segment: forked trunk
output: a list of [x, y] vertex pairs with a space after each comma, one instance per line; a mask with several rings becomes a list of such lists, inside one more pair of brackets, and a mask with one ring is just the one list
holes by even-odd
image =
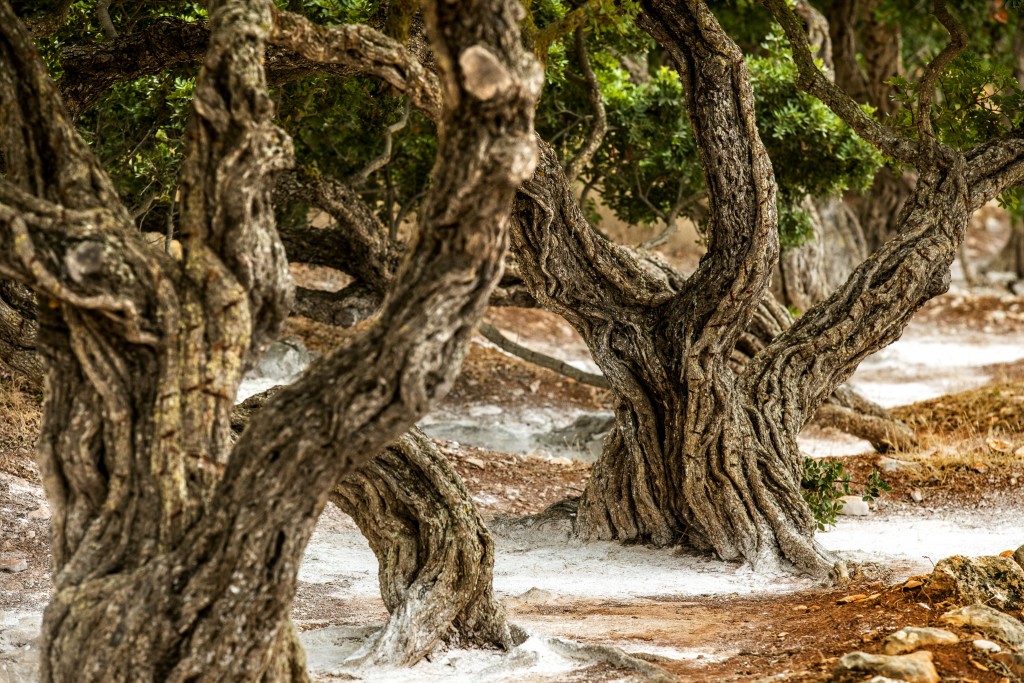
[[[633, 358], [651, 359], [651, 365], [629, 364], [628, 374], [635, 382], [628, 391], [617, 390], [616, 422], [579, 504], [576, 529], [584, 538], [648, 543], [658, 546], [684, 544], [728, 560], [747, 560], [757, 569], [777, 570], [784, 558], [812, 575], [842, 574], [834, 558], [810, 540], [816, 524], [800, 492], [802, 457], [793, 439], [770, 428], [762, 418], [736, 401], [718, 402], [731, 387], [705, 377], [696, 366], [678, 368], [679, 349], [647, 339], [639, 340], [629, 354]], [[619, 377], [627, 376], [627, 367], [620, 367]], [[620, 359], [626, 345], [617, 344]]]

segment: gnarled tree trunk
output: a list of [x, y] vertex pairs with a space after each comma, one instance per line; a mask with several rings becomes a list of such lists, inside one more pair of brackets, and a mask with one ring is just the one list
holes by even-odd
[[764, 298], [778, 250], [772, 170], [754, 124], [752, 96], [742, 55], [701, 1], [679, 3], [645, 3], [640, 22], [674, 57], [683, 79], [691, 121], [702, 155], [712, 210], [707, 253], [696, 273], [675, 292], [647, 273], [627, 253], [603, 240], [587, 224], [561, 178], [562, 172], [550, 148], [542, 145], [538, 174], [522, 188], [514, 210], [513, 244], [525, 280], [540, 303], [560, 313], [580, 331], [616, 394], [616, 423], [578, 507], [577, 531], [585, 537], [669, 545], [684, 542], [727, 559], [746, 559], [761, 569], [788, 560], [813, 575], [835, 573], [835, 560], [812, 541], [814, 522], [800, 492], [801, 459], [795, 446], [780, 453], [762, 442], [755, 415], [738, 398], [730, 365], [734, 348]]
[[816, 201], [807, 198], [801, 208], [809, 214], [813, 231], [806, 244], [781, 252], [773, 290], [784, 305], [802, 312], [826, 298], [847, 279], [853, 271], [868, 255], [866, 243], [857, 217], [841, 200], [833, 199]]
[[8, 176], [0, 182], [0, 276], [27, 284], [40, 302], [38, 344], [48, 384], [39, 449], [40, 468], [52, 511], [53, 595], [42, 620], [41, 679], [47, 681], [300, 681], [307, 677], [288, 613], [301, 557], [315, 521], [337, 481], [410, 427], [451, 386], [471, 335], [502, 272], [511, 194], [534, 165], [532, 113], [540, 85], [540, 70], [521, 49], [516, 24], [521, 8], [508, 2], [426, 3], [425, 11], [445, 93], [438, 159], [415, 249], [404, 262], [379, 316], [351, 344], [325, 358], [295, 384], [279, 392], [233, 445], [229, 424], [240, 376], [274, 335], [291, 306], [291, 287], [271, 208], [272, 176], [290, 162], [290, 141], [270, 123], [273, 111], [262, 69], [266, 38], [276, 20], [271, 3], [260, 0], [211, 1], [209, 49], [196, 86], [181, 187], [181, 261], [145, 245], [103, 169], [76, 133], [26, 29], [5, 0], [0, 0], [0, 135]]
[[492, 578], [494, 559], [493, 541], [462, 481], [427, 435], [414, 429], [354, 473], [344, 478], [331, 495], [331, 500], [356, 521], [379, 560], [381, 593], [391, 617], [384, 629], [373, 637], [364, 660], [372, 664], [405, 665], [415, 663], [443, 641], [456, 646], [495, 647], [508, 650], [524, 640], [524, 633], [508, 623], [504, 610], [493, 595]]

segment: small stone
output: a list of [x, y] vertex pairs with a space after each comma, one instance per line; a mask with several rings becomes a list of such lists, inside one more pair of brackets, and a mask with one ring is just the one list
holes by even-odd
[[973, 557], [953, 556], [938, 562], [923, 590], [925, 594], [938, 600], [949, 599], [958, 604], [970, 604], [979, 603], [991, 605], [1004, 609], [1014, 610], [1024, 608], [1024, 568], [1011, 558], [992, 556]]
[[27, 516], [29, 519], [38, 520], [48, 520], [50, 517], [50, 512], [47, 506], [41, 506], [33, 510], [28, 513]]
[[995, 653], [1002, 650], [1001, 646], [991, 641], [982, 639], [974, 640], [972, 644], [977, 648], [986, 651]]
[[850, 595], [837, 600], [837, 604], [847, 604], [864, 600], [868, 598], [868, 594], [856, 594]]
[[917, 489], [913, 489], [910, 494], [911, 499], [919, 503], [923, 501], [923, 495], [921, 491]]
[[515, 605], [540, 605], [549, 604], [557, 598], [553, 592], [534, 587], [508, 601]]
[[855, 496], [844, 496], [840, 498], [843, 504], [839, 514], [850, 516], [866, 516], [870, 514], [870, 509], [867, 503], [861, 497]]
[[28, 564], [26, 559], [22, 557], [6, 556], [0, 556], [0, 572], [15, 573], [19, 573], [28, 570]]
[[832, 681], [843, 683], [862, 680], [865, 673], [911, 683], [938, 683], [940, 679], [932, 662], [932, 653], [928, 651], [920, 651], [912, 654], [900, 655], [876, 655], [859, 652], [850, 653], [841, 658], [834, 669]]
[[997, 610], [982, 604], [975, 604], [950, 611], [942, 615], [940, 621], [952, 625], [970, 627], [989, 636], [997, 638], [1017, 649], [1024, 647], [1024, 624], [1012, 617]]
[[1024, 545], [1022, 545], [1014, 552], [1013, 558], [1017, 563], [1020, 567], [1024, 568]]
[[1002, 453], [1009, 453], [1013, 448], [1013, 444], [1007, 441], [999, 439], [992, 438], [987, 441], [988, 446], [994, 451]]
[[918, 463], [898, 459], [886, 456], [882, 456], [878, 462], [878, 467], [883, 471], [892, 473], [918, 469], [919, 467]]
[[959, 642], [958, 636], [944, 629], [930, 628], [906, 627], [889, 635], [883, 642], [883, 651], [889, 655], [897, 655], [912, 652], [926, 646], [953, 644]]
[[479, 469], [484, 469], [485, 465], [484, 461], [478, 458], [472, 457], [467, 457], [463, 459], [467, 463]]

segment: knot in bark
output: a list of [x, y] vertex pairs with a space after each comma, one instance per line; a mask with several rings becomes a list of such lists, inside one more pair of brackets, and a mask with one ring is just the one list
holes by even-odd
[[481, 100], [489, 100], [500, 94], [507, 92], [514, 86], [515, 81], [508, 69], [492, 52], [482, 45], [473, 45], [462, 52], [459, 58], [459, 65], [462, 70], [464, 87], [471, 94]]
[[85, 277], [96, 274], [103, 269], [106, 255], [104, 247], [101, 243], [90, 241], [83, 241], [71, 248], [66, 254], [64, 260], [69, 276], [77, 283], [81, 283]]

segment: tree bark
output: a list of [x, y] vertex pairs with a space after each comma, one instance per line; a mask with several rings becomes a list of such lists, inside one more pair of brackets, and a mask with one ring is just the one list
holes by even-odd
[[684, 81], [688, 110], [702, 155], [712, 209], [708, 252], [696, 273], [675, 292], [639, 266], [626, 252], [600, 239], [579, 213], [554, 154], [543, 144], [537, 175], [522, 188], [513, 213], [513, 245], [527, 283], [540, 303], [564, 316], [580, 331], [616, 394], [616, 423], [579, 504], [576, 529], [583, 537], [669, 545], [684, 542], [727, 559], [746, 559], [760, 569], [789, 560], [802, 570], [820, 576], [837, 572], [835, 559], [813, 542], [813, 519], [800, 494], [800, 458], [795, 446], [781, 454], [759, 440], [752, 413], [737, 398], [729, 365], [735, 347], [761, 303], [778, 250], [772, 173], [753, 120], [753, 102], [743, 57], [702, 2], [645, 2], [640, 22], [674, 57]]
[[40, 302], [38, 345], [48, 385], [39, 450], [40, 468], [52, 512], [53, 597], [44, 614], [40, 652], [42, 681], [293, 681], [307, 678], [288, 613], [303, 549], [335, 482], [410, 427], [449, 387], [503, 265], [510, 200], [517, 184], [533, 170], [532, 110], [540, 87], [539, 69], [521, 49], [515, 21], [521, 8], [508, 2], [427, 3], [425, 11], [445, 93], [438, 159], [416, 247], [405, 261], [379, 316], [351, 344], [322, 360], [297, 383], [281, 391], [232, 447], [230, 429], [233, 400], [243, 372], [274, 335], [292, 305], [287, 264], [271, 211], [272, 176], [290, 162], [290, 141], [269, 123], [273, 113], [262, 65], [273, 5], [256, 0], [210, 2], [210, 44], [196, 88], [182, 175], [182, 258], [179, 262], [145, 244], [96, 159], [77, 135], [29, 35], [6, 0], [0, 0], [0, 137], [8, 172], [0, 187], [0, 276], [29, 285]]
[[358, 471], [344, 478], [332, 494], [330, 500], [355, 520], [379, 559], [381, 595], [391, 616], [386, 626], [374, 636], [361, 660], [371, 665], [411, 665], [427, 655], [441, 642], [463, 647], [492, 647], [510, 649], [524, 640], [524, 633], [508, 623], [504, 610], [491, 590], [495, 547], [461, 479], [424, 433], [413, 429]]
[[[391, 616], [384, 628], [370, 639], [352, 664], [412, 666], [443, 642], [454, 645], [509, 649], [523, 641], [523, 632], [510, 624], [492, 589], [494, 554], [493, 541], [460, 477], [425, 434], [414, 428], [354, 472], [344, 476], [329, 499], [357, 523], [378, 559], [381, 595]], [[234, 409], [231, 428], [239, 434], [280, 388], [275, 388], [249, 398]]]
[[853, 271], [868, 255], [867, 247], [858, 219], [843, 201], [837, 199], [815, 200], [807, 198], [801, 208], [810, 215], [813, 234], [805, 244], [781, 253], [773, 290], [784, 305], [802, 312], [824, 299], [846, 280]]
[[0, 361], [26, 379], [34, 388], [41, 388], [43, 381], [43, 368], [36, 351], [37, 326], [36, 322], [35, 301], [31, 291], [14, 282], [0, 280]]

